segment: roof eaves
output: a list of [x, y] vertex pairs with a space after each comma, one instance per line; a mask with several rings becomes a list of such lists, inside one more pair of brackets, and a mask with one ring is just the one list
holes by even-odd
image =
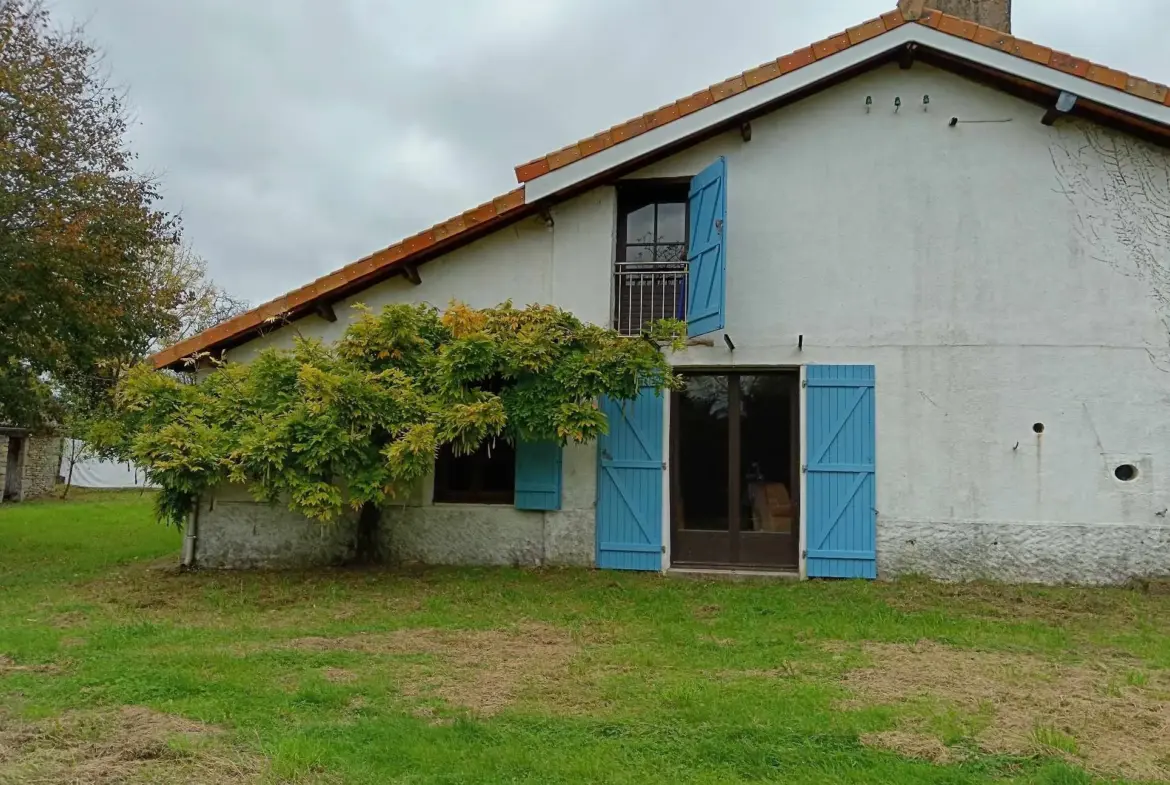
[[[781, 76], [769, 78], [748, 89], [740, 89], [681, 117], [677, 120], [642, 133], [622, 144], [613, 144], [558, 168], [526, 183], [526, 197], [531, 203], [546, 200], [571, 189], [649, 160], [665, 150], [682, 146], [761, 111], [814, 90], [853, 71], [889, 57], [919, 35], [915, 25], [904, 24], [870, 35], [851, 27], [855, 43], [818, 58], [810, 53], [811, 59], [799, 66], [785, 70]], [[737, 78], [745, 83], [748, 77], [742, 76], [728, 81], [734, 86]], [[848, 31], [841, 36], [850, 37]]]
[[894, 10], [824, 39], [712, 85], [691, 95], [620, 124], [554, 152], [517, 166], [515, 172], [518, 182], [527, 183], [659, 128], [679, 121], [694, 113], [746, 92], [750, 92], [769, 82], [814, 64], [904, 25], [907, 21], [902, 11]]
[[1140, 118], [1150, 120], [1170, 128], [1170, 87], [1119, 71], [982, 26], [961, 27], [945, 14], [928, 9], [915, 25], [922, 31], [917, 38], [919, 43], [1034, 83], [1065, 91]]
[[[608, 130], [516, 167], [515, 171], [518, 182], [529, 183], [668, 124], [679, 122], [690, 114], [808, 66], [839, 54], [908, 23], [914, 23], [952, 37], [967, 40], [986, 48], [996, 49], [1024, 62], [1033, 63], [1084, 79], [1112, 90], [1116, 95], [1103, 97], [1101, 102], [1147, 117], [1151, 114], [1140, 107], [1127, 109], [1117, 104], [1130, 104], [1121, 96], [1129, 96], [1154, 105], [1170, 106], [1170, 90], [1167, 86], [1037, 44], [928, 7], [928, 0], [902, 0], [897, 9], [750, 70]], [[1003, 70], [1015, 71], [1020, 64], [1002, 63]]]
[[516, 189], [374, 253], [181, 342], [152, 355], [148, 360], [156, 368], [172, 367], [195, 355], [238, 340], [248, 334], [263, 330], [268, 325], [278, 325], [294, 314], [306, 312], [318, 302], [329, 302], [342, 298], [349, 291], [365, 282], [386, 277], [417, 259], [455, 246], [480, 235], [484, 230], [516, 218], [525, 206], [525, 187]]

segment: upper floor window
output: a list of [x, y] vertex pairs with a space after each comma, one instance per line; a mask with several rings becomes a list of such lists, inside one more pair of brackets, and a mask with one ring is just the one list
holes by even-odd
[[646, 181], [624, 185], [619, 189], [617, 247], [614, 277], [614, 328], [625, 335], [637, 335], [648, 322], [664, 318], [684, 318], [686, 310], [687, 268], [687, 209], [688, 183], [673, 181]]

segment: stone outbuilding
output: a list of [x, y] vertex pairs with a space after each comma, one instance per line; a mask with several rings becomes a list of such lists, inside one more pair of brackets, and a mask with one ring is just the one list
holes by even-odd
[[59, 479], [59, 471], [63, 446], [63, 438], [51, 432], [39, 432], [17, 427], [0, 426], [0, 456], [4, 457], [0, 465], [0, 501], [9, 502], [50, 495]]

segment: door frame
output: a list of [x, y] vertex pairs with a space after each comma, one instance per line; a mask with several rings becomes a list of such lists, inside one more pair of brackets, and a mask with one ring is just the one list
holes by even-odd
[[[779, 364], [775, 365], [695, 365], [673, 366], [672, 371], [677, 374], [748, 375], [774, 373], [793, 373], [796, 378], [796, 415], [792, 421], [798, 432], [791, 446], [794, 458], [792, 492], [793, 502], [796, 506], [796, 569], [801, 580], [807, 579], [806, 557], [807, 547], [806, 541], [805, 468], [807, 461], [807, 448], [806, 365]], [[673, 515], [675, 498], [673, 488], [674, 453], [673, 406], [675, 394], [664, 394], [663, 451], [664, 460], [663, 481], [662, 530], [663, 554], [662, 571], [666, 572], [674, 566], [673, 539]], [[730, 564], [711, 568], [730, 571], [762, 569]]]

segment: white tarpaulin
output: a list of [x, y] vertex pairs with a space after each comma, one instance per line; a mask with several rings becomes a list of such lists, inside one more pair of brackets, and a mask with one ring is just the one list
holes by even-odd
[[72, 485], [77, 487], [92, 488], [139, 488], [147, 485], [144, 473], [132, 464], [100, 460], [86, 455], [80, 443], [72, 440], [67, 440], [64, 447], [60, 472], [61, 478], [69, 478], [70, 467], [72, 463]]

